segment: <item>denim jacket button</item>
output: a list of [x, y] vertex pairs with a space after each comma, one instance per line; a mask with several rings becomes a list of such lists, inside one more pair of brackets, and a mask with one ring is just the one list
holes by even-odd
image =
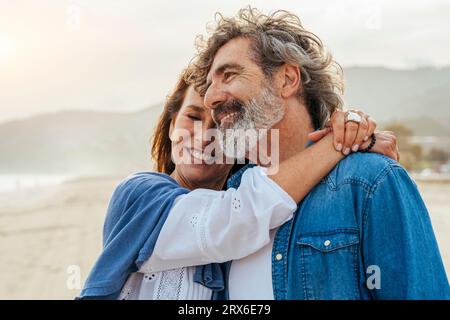
[[331, 243], [331, 241], [330, 240], [326, 240], [324, 243], [324, 244], [326, 247], [330, 245]]
[[277, 255], [276, 253], [275, 259], [278, 261], [282, 260], [283, 257], [282, 254], [278, 253]]

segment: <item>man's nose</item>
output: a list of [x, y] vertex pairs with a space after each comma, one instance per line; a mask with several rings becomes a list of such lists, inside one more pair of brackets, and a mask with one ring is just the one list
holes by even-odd
[[213, 109], [217, 108], [217, 106], [225, 102], [227, 98], [227, 97], [226, 93], [222, 90], [222, 88], [214, 83], [212, 83], [208, 88], [205, 94], [204, 99], [204, 103], [207, 108]]

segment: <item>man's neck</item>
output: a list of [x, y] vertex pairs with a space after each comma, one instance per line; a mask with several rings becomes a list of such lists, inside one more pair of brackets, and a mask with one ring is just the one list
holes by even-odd
[[313, 128], [310, 116], [304, 104], [300, 103], [297, 99], [293, 99], [287, 106], [285, 115], [281, 121], [274, 126], [274, 129], [279, 129], [279, 161], [281, 162], [304, 150], [308, 141], [308, 134], [313, 131]]

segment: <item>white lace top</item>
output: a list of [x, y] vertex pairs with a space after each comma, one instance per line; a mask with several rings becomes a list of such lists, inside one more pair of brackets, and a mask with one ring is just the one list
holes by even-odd
[[266, 175], [264, 170], [258, 166], [244, 171], [239, 189], [231, 188], [225, 191], [217, 191], [205, 189], [196, 189], [177, 198], [160, 233], [151, 256], [142, 266], [138, 272], [131, 274], [123, 288], [118, 299], [210, 299], [212, 291], [192, 281], [196, 265], [224, 262], [249, 256], [271, 243], [270, 230], [279, 227], [291, 218], [297, 207], [296, 203], [288, 194]]
[[153, 273], [141, 273], [137, 272], [132, 274], [127, 281], [118, 299], [123, 300], [211, 300], [212, 290], [194, 282], [193, 279], [195, 271], [195, 267], [182, 267], [182, 268]]

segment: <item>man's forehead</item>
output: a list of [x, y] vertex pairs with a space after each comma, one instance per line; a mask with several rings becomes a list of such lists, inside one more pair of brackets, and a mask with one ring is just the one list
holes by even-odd
[[236, 38], [229, 41], [223, 46], [217, 52], [214, 57], [213, 62], [207, 76], [208, 80], [213, 74], [222, 72], [226, 68], [238, 67], [243, 67], [246, 63], [250, 62], [249, 55], [250, 57], [250, 40], [243, 38]]

